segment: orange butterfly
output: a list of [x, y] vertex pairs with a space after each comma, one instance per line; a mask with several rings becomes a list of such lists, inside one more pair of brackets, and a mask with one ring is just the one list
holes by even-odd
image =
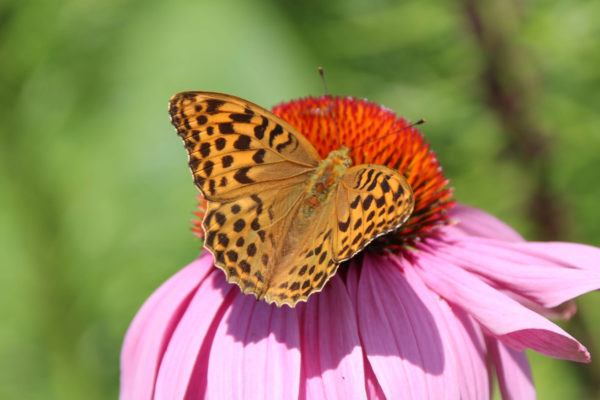
[[189, 156], [189, 164], [196, 184], [208, 202], [203, 228], [206, 234], [204, 246], [214, 255], [216, 266], [224, 271], [229, 282], [236, 283], [244, 293], [252, 293], [270, 303], [294, 305], [321, 289], [335, 273], [340, 263], [350, 258], [363, 249], [375, 238], [400, 227], [413, 212], [414, 198], [410, 185], [399, 172], [385, 166], [368, 164], [351, 166], [350, 150], [342, 146], [322, 160], [309, 141], [292, 126], [269, 111], [246, 100], [225, 94], [209, 92], [183, 92], [171, 97], [169, 108], [172, 123], [183, 140]]

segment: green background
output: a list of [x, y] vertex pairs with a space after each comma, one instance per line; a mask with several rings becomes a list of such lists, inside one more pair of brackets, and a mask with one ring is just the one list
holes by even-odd
[[[323, 65], [331, 93], [367, 98], [391, 108], [410, 120], [428, 119], [422, 130], [436, 151], [459, 201], [483, 208], [511, 224], [528, 239], [558, 239], [600, 245], [599, 179], [600, 151], [600, 1], [499, 0], [405, 1], [208, 1], [104, 0], [39, 1], [0, 1], [0, 263], [0, 399], [103, 399], [117, 396], [119, 351], [125, 330], [139, 307], [153, 290], [198, 254], [199, 244], [189, 230], [197, 192], [186, 165], [185, 153], [169, 122], [166, 104], [171, 95], [181, 90], [212, 90], [238, 95], [267, 107], [286, 100], [324, 92], [315, 67]], [[531, 354], [534, 377], [541, 399], [600, 397], [600, 363], [581, 365]], [[600, 357], [600, 296], [590, 293], [578, 300], [580, 314], [564, 326], [589, 348], [593, 357]], [[527, 145], [529, 138], [545, 151]]]

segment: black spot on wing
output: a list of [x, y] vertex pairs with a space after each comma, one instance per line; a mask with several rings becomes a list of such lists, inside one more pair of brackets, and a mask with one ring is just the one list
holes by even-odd
[[289, 132], [288, 134], [288, 139], [287, 141], [276, 146], [276, 150], [279, 152], [280, 152], [285, 148], [293, 143], [293, 138], [291, 134]]
[[248, 184], [256, 182], [248, 176], [247, 173], [252, 168], [248, 167], [245, 167], [247, 168], [241, 168], [235, 172], [234, 177], [234, 179], [238, 182], [242, 184]]
[[222, 134], [231, 134], [235, 133], [235, 130], [233, 128], [233, 124], [231, 123], [220, 123], [219, 125], [218, 123], [219, 131]]
[[371, 182], [371, 179], [373, 174], [375, 170], [373, 169], [369, 169], [367, 176], [364, 183], [361, 187], [360, 189], [363, 190], [366, 185]]
[[252, 117], [252, 115], [248, 114], [242, 114], [234, 113], [230, 115], [230, 119], [235, 122], [245, 123], [249, 123], [251, 121]]
[[189, 167], [193, 170], [196, 170], [201, 161], [202, 160], [194, 155], [190, 155], [190, 158], [188, 163]]
[[363, 176], [366, 170], [367, 169], [361, 169], [361, 170], [356, 178], [356, 182], [354, 187], [352, 188], [357, 189], [359, 187]]
[[345, 222], [339, 221], [338, 223], [338, 227], [341, 232], [346, 232], [348, 229], [350, 222], [350, 217], [349, 215], [347, 219]]
[[237, 262], [238, 258], [238, 253], [232, 250], [228, 250], [226, 254], [230, 261], [233, 262]]
[[244, 273], [249, 273], [251, 269], [251, 266], [247, 261], [243, 260], [238, 264]]
[[217, 150], [223, 150], [225, 146], [227, 141], [223, 138], [221, 137], [217, 139], [216, 138], [215, 145]]
[[203, 157], [205, 158], [209, 156], [210, 154], [210, 147], [211, 147], [210, 143], [206, 142], [203, 142], [200, 147], [200, 152], [202, 156]]
[[317, 247], [315, 249], [315, 253], [316, 255], [320, 254], [321, 251], [323, 246], [323, 243], [322, 243]]
[[234, 224], [234, 231], [237, 232], [241, 232], [244, 228], [246, 224], [245, 220], [243, 219], [238, 219]]
[[394, 198], [393, 196], [394, 201], [398, 200], [402, 195], [404, 192], [404, 188], [403, 190], [402, 186], [399, 186], [397, 191], [394, 195]]
[[254, 128], [254, 134], [257, 139], [261, 140], [264, 136], [265, 131], [269, 121], [266, 117], [262, 117], [262, 123]]
[[381, 183], [381, 188], [383, 192], [384, 193], [388, 193], [390, 191], [390, 187], [387, 179], [383, 179]]
[[371, 185], [365, 190], [370, 191], [374, 190], [377, 185], [377, 181], [379, 177], [382, 173], [380, 170], [375, 176], [371, 184]]
[[203, 170], [205, 173], [208, 178], [211, 174], [213, 170], [214, 164], [212, 161], [208, 160], [203, 164]]
[[362, 238], [362, 233], [358, 233], [357, 235], [352, 242], [352, 245], [354, 245], [358, 243]]
[[354, 230], [358, 229], [361, 226], [362, 222], [362, 218], [358, 218], [358, 219], [353, 227]]
[[210, 99], [206, 100], [207, 107], [205, 112], [209, 114], [213, 114], [217, 113], [219, 109], [225, 102], [220, 100], [213, 99]]
[[262, 283], [264, 282], [264, 278], [260, 271], [256, 271], [254, 274], [254, 275], [257, 279], [258, 281]]
[[232, 156], [231, 155], [227, 155], [222, 158], [222, 164], [223, 168], [227, 168], [232, 165], [232, 164], [234, 160]]
[[373, 200], [373, 195], [369, 194], [363, 201], [362, 208], [363, 206], [363, 210], [365, 210], [369, 209]]
[[226, 221], [226, 219], [225, 215], [219, 212], [216, 212], [215, 215], [215, 219], [220, 226], [223, 226]]
[[282, 129], [281, 125], [277, 124], [271, 131], [269, 135], [269, 146], [273, 147], [273, 143], [276, 137], [281, 134], [283, 133], [283, 127]]
[[263, 163], [264, 163], [264, 158], [266, 151], [265, 149], [260, 149], [254, 154], [252, 158], [254, 162], [258, 164]]
[[250, 137], [242, 134], [243, 135], [239, 135], [238, 139], [234, 142], [234, 147], [239, 150], [245, 150], [249, 149], [251, 141]]
[[263, 204], [262, 200], [258, 195], [254, 194], [250, 196], [252, 197], [251, 198], [257, 205], [256, 214], [258, 215], [262, 214], [263, 210]]

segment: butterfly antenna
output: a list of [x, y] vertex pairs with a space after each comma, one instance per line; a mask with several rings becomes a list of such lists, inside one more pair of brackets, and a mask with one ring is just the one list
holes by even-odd
[[420, 120], [407, 126], [382, 136], [366, 142], [360, 144], [350, 149], [351, 151], [363, 146], [380, 140], [386, 137], [397, 134], [405, 130], [421, 124], [425, 123], [425, 119], [420, 119]]
[[[341, 146], [341, 143], [340, 134], [337, 122], [336, 120], [331, 106], [327, 108], [329, 108], [329, 112], [330, 116], [333, 120], [336, 131], [338, 148], [342, 147]], [[327, 88], [326, 81], [323, 68], [319, 65], [318, 70], [322, 80], [325, 95], [328, 96], [329, 94]]]

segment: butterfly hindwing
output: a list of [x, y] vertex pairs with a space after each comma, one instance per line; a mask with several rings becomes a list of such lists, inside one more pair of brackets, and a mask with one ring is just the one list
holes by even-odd
[[269, 283], [269, 287], [264, 299], [279, 304], [288, 304], [292, 306], [299, 301], [304, 301], [313, 293], [321, 291], [325, 284], [336, 272], [338, 265], [333, 259], [332, 242], [333, 227], [331, 226], [329, 216], [333, 213], [334, 205], [333, 200], [324, 203], [309, 216], [303, 215], [302, 206], [295, 210], [301, 214], [290, 215], [292, 223], [287, 226], [287, 232], [279, 238], [279, 242], [284, 242], [287, 246], [281, 250], [280, 267], [275, 270]]
[[232, 96], [209, 92], [182, 92], [172, 97], [168, 106], [172, 122], [183, 141], [189, 155], [189, 165], [193, 173], [195, 182], [207, 200], [214, 201], [227, 201], [275, 187], [289, 178], [306, 174], [314, 170], [320, 159], [314, 147], [292, 126], [268, 111], [248, 101]]
[[272, 189], [224, 203], [216, 202], [209, 202], [207, 212], [203, 220], [203, 226], [205, 233], [205, 245], [214, 256], [216, 265], [224, 271], [229, 282], [238, 284], [244, 293], [254, 293], [260, 298], [271, 294], [270, 290], [274, 276], [282, 274], [290, 265], [282, 262], [281, 238], [286, 237], [289, 223], [302, 198], [302, 185], [298, 184], [278, 189]]
[[333, 236], [334, 259], [339, 262], [349, 259], [377, 237], [396, 229], [404, 223], [412, 213], [414, 206], [414, 199], [411, 187], [404, 177], [397, 171], [381, 165], [364, 164], [350, 168], [343, 174], [337, 191], [336, 206], [336, 212], [332, 219], [332, 225], [336, 224]]

